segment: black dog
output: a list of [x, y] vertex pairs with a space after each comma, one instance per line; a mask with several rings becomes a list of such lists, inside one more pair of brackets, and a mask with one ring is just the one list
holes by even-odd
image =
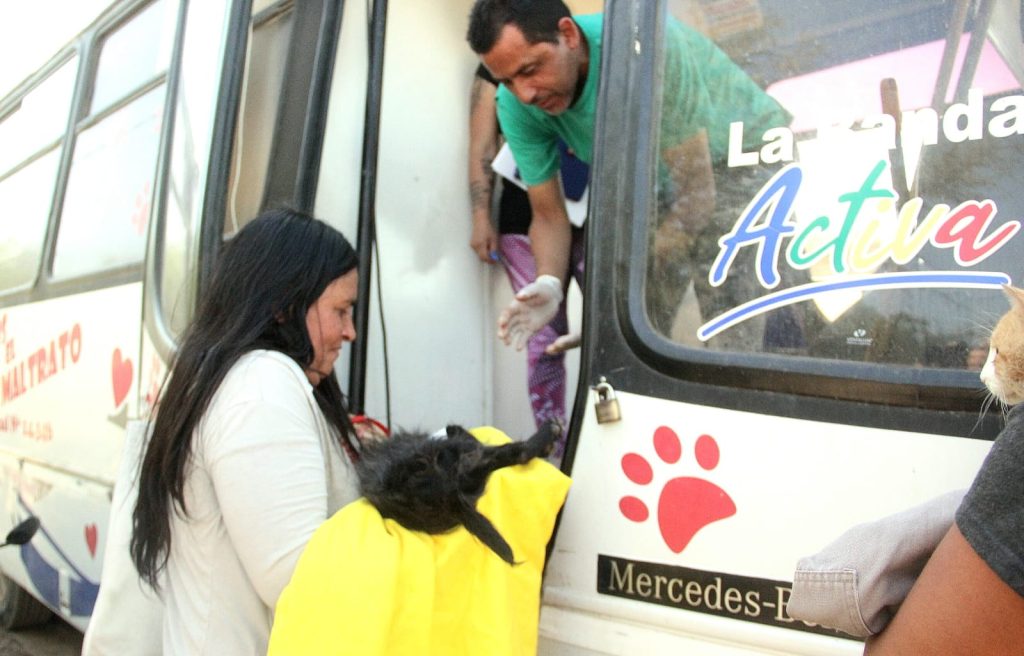
[[395, 432], [390, 438], [365, 442], [356, 467], [362, 493], [384, 517], [396, 520], [405, 528], [435, 534], [447, 532], [461, 524], [506, 562], [514, 564], [512, 549], [487, 518], [477, 511], [476, 502], [483, 492], [488, 478], [493, 471], [507, 466], [526, 463], [535, 457], [547, 455], [562, 430], [557, 423], [549, 422], [527, 441], [487, 447], [460, 426], [451, 425], [446, 428], [447, 436], [434, 438], [424, 433]]

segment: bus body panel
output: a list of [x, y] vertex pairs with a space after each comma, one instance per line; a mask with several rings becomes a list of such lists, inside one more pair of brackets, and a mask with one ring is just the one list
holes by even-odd
[[0, 555], [0, 566], [8, 577], [79, 629], [84, 630], [89, 620], [98, 592], [110, 506], [110, 486], [48, 467], [14, 459], [0, 454], [0, 471], [4, 477], [3, 497], [4, 519], [2, 530], [9, 530], [8, 517], [16, 522], [30, 514], [40, 517], [40, 529], [27, 545], [5, 549]]
[[5, 424], [0, 435], [0, 461], [3, 471], [1, 534], [30, 514], [40, 518], [41, 528], [30, 544], [0, 551], [0, 566], [11, 579], [83, 630], [97, 593], [107, 527], [111, 488], [115, 479], [127, 418], [136, 413], [139, 364], [138, 358], [142, 285], [134, 283], [4, 309], [8, 360], [4, 369], [5, 393], [2, 409]]
[[0, 314], [0, 323], [6, 324], [6, 360], [3, 370], [3, 396], [0, 405], [0, 450], [42, 463], [112, 485], [115, 475], [126, 418], [137, 413], [137, 385], [142, 286], [138, 282], [4, 309]]
[[[785, 610], [795, 564], [851, 527], [969, 484], [990, 446], [995, 418], [978, 416], [979, 431], [935, 427], [953, 417], [958, 428], [970, 422], [983, 397], [974, 372], [933, 370], [886, 361], [843, 362], [844, 354], [865, 352], [865, 332], [835, 333], [839, 356], [807, 355], [765, 366], [764, 352], [715, 354], [694, 337], [700, 321], [674, 327], [688, 339], [646, 333], [641, 283], [646, 246], [644, 203], [653, 206], [657, 176], [629, 159], [655, 159], [646, 126], [622, 122], [606, 126], [598, 144], [617, 144], [606, 133], [633, 135], [620, 149], [605, 149], [609, 171], [595, 161], [588, 249], [587, 340], [567, 358], [567, 408], [577, 398], [565, 471], [574, 479], [551, 546], [542, 592], [539, 653], [566, 655], [688, 652], [726, 656], [745, 654], [857, 654], [861, 643], [791, 619]], [[357, 241], [363, 179], [376, 175], [374, 214], [377, 248], [360, 273], [371, 277], [369, 345], [366, 413], [400, 428], [433, 430], [450, 422], [495, 425], [516, 438], [534, 430], [526, 392], [525, 356], [495, 339], [495, 318], [512, 297], [504, 271], [480, 263], [468, 245], [470, 226], [466, 164], [469, 92], [477, 59], [465, 45], [465, 22], [472, 0], [393, 0], [388, 6], [380, 133], [375, 171], [364, 160], [370, 17], [366, 3], [344, 2], [313, 212]], [[127, 420], [148, 415], [167, 370], [166, 352], [150, 325], [150, 270], [146, 280], [0, 308], [0, 353], [5, 355], [0, 406], [0, 532], [30, 513], [40, 515], [44, 528], [28, 548], [0, 550], [2, 570], [80, 628], [88, 621], [82, 610], [99, 583], [109, 503]], [[191, 1], [185, 7], [194, 23], [186, 33], [175, 107], [167, 164], [162, 310], [184, 326], [201, 264], [212, 262], [220, 240], [198, 241], [211, 217], [204, 203], [227, 191], [208, 190], [213, 168], [243, 165], [215, 161], [223, 115], [214, 115], [226, 93], [217, 64], [230, 53], [231, 3]], [[890, 150], [866, 129], [856, 132], [871, 147], [843, 159], [794, 127], [808, 181], [797, 214], [809, 221], [818, 210], [838, 217], [863, 168]], [[643, 108], [655, 102], [648, 87], [628, 87], [652, 71], [615, 67], [656, 50], [652, 27], [628, 22], [651, 12], [645, 0], [608, 0], [630, 38], [625, 55], [609, 65], [612, 105]], [[1018, 211], [1003, 199], [997, 165], [972, 172], [984, 180], [954, 200], [997, 198], [1005, 215]], [[750, 0], [717, 20], [741, 32], [780, 3]], [[594, 386], [603, 375], [616, 390], [621, 420], [598, 424]], [[970, 290], [953, 299], [986, 310], [974, 323], [994, 322], [987, 309], [1001, 306], [994, 290]], [[776, 156], [794, 136], [792, 131], [742, 155]], [[981, 153], [1015, 161], [1013, 136]], [[948, 411], [928, 393], [931, 385], [960, 403]], [[570, 319], [576, 328], [581, 296], [572, 288]], [[1020, 43], [1000, 31], [1004, 52], [1020, 52]], [[341, 381], [348, 380], [348, 348], [336, 365]], [[576, 11], [598, 11], [602, 2], [570, 2]], [[1015, 260], [994, 258], [993, 268], [1009, 268]], [[261, 0], [253, 13], [281, 9]], [[668, 2], [673, 11], [699, 3]], [[960, 147], [945, 139], [943, 155]], [[819, 380], [838, 390], [812, 389]], [[895, 184], [887, 172], [878, 184]]]
[[[989, 441], [874, 429], [723, 409], [618, 392], [622, 421], [600, 424], [596, 421], [597, 392], [590, 392], [572, 470], [572, 483], [545, 576], [543, 636], [557, 641], [572, 636], [588, 636], [582, 644], [602, 644], [583, 628], [598, 617], [619, 618], [639, 634], [666, 634], [657, 640], [684, 643], [704, 635], [736, 647], [759, 653], [765, 645], [807, 654], [835, 654], [850, 641], [808, 634], [785, 611], [797, 559], [816, 552], [853, 525], [903, 510], [950, 490], [967, 487], [990, 446]], [[606, 653], [627, 653], [623, 647]]]

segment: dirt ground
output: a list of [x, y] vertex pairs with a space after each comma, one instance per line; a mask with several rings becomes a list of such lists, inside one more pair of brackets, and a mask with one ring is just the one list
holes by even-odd
[[81, 653], [82, 635], [78, 630], [56, 617], [45, 625], [36, 629], [11, 632], [0, 630], [0, 656], [77, 656]]

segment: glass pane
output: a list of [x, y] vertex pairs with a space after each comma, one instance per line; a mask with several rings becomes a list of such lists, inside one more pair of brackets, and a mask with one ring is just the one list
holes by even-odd
[[1024, 100], [1019, 79], [999, 49], [1020, 53], [1020, 32], [996, 33], [1002, 22], [986, 23], [984, 13], [965, 12], [961, 30], [956, 7], [962, 4], [871, 0], [865, 3], [838, 3], [821, 0], [702, 1], [686, 3], [692, 27], [670, 19], [664, 45], [657, 205], [652, 213], [645, 297], [649, 323], [665, 337], [692, 347], [946, 368], [973, 368], [986, 343], [988, 327], [1007, 308], [999, 284], [1021, 279], [1024, 243], [1019, 231], [1024, 210], [1024, 186], [1016, 179], [1024, 159]]
[[227, 211], [224, 224], [224, 232], [227, 237], [233, 234], [258, 213], [264, 195], [266, 174], [272, 146], [288, 48], [294, 17], [292, 10], [254, 28], [251, 36], [242, 108], [236, 130]]
[[176, 95], [175, 119], [168, 177], [167, 209], [164, 220], [163, 250], [160, 254], [161, 274], [159, 298], [166, 327], [176, 336], [187, 326], [196, 297], [196, 276], [202, 208], [202, 194], [198, 191], [205, 188], [212, 140], [214, 112], [219, 84], [218, 67], [209, 63], [221, 60], [229, 3], [225, 0], [188, 3], [179, 85]]
[[23, 97], [17, 109], [0, 122], [0, 175], [38, 151], [45, 145], [55, 141], [66, 131], [78, 63], [77, 57], [72, 57], [45, 80]]
[[60, 158], [61, 148], [56, 148], [0, 182], [0, 206], [5, 210], [0, 216], [0, 289], [7, 290], [32, 284], [36, 277], [52, 201], [54, 183]]
[[143, 84], [166, 70], [169, 64], [174, 36], [176, 3], [158, 0], [107, 37], [102, 44], [90, 114], [96, 113], [116, 102]]
[[163, 109], [164, 89], [161, 85], [80, 134], [75, 148], [56, 246], [53, 274], [55, 278], [66, 278], [140, 262], [143, 255]]

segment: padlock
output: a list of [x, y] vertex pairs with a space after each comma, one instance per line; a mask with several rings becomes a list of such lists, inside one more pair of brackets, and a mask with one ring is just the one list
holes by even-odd
[[615, 391], [605, 378], [601, 377], [599, 382], [594, 388], [598, 397], [595, 406], [596, 417], [599, 424], [612, 423], [621, 420], [621, 412], [618, 400], [616, 397]]

